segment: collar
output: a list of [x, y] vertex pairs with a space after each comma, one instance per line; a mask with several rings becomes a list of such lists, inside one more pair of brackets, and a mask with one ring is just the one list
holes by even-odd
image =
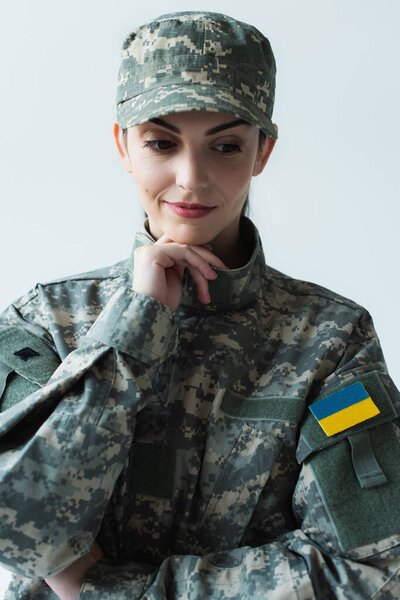
[[[238, 309], [248, 305], [255, 301], [261, 292], [262, 280], [266, 265], [261, 241], [258, 230], [249, 218], [241, 215], [240, 224], [240, 238], [248, 250], [249, 258], [245, 265], [236, 269], [224, 270], [212, 267], [218, 274], [217, 280], [209, 281], [210, 304], [206, 305], [199, 301], [197, 293], [197, 287], [186, 268], [184, 274], [181, 307], [192, 307], [197, 310], [216, 311]], [[156, 240], [150, 235], [147, 217], [141, 228], [136, 234], [135, 239], [128, 266], [130, 281], [132, 281], [134, 253], [137, 247], [150, 244], [154, 244]]]

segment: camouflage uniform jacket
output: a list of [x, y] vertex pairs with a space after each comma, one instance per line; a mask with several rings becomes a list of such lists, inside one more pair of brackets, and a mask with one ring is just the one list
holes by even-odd
[[[0, 558], [3, 565], [16, 573], [5, 598], [39, 599], [56, 598], [41, 579], [62, 569], [89, 550], [95, 537], [106, 555], [91, 570], [81, 589], [80, 599], [288, 599], [398, 599], [400, 595], [400, 488], [399, 393], [389, 376], [370, 315], [363, 307], [316, 284], [298, 281], [266, 265], [258, 231], [249, 219], [241, 218], [241, 235], [249, 250], [249, 261], [241, 268], [218, 272], [218, 278], [210, 283], [211, 304], [200, 304], [193, 279], [185, 271], [182, 302], [176, 311], [131, 289], [133, 255], [114, 266], [38, 285], [2, 313], [0, 333], [1, 398], [0, 433]], [[324, 399], [333, 400], [355, 385], [367, 391], [379, 413], [328, 436], [308, 406]], [[145, 226], [136, 234], [135, 245], [155, 243]]]

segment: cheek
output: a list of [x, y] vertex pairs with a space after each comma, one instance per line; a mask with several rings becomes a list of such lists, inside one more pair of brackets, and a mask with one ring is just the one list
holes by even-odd
[[240, 196], [248, 188], [250, 181], [252, 172], [251, 167], [247, 162], [243, 164], [239, 162], [229, 168], [230, 169], [225, 169], [216, 180], [216, 185], [222, 186], [223, 184], [225, 190], [232, 196]]
[[163, 186], [167, 185], [167, 178], [164, 171], [154, 164], [150, 166], [145, 164], [136, 164], [133, 172], [133, 176], [139, 193], [143, 193], [149, 196], [153, 196], [159, 193]]

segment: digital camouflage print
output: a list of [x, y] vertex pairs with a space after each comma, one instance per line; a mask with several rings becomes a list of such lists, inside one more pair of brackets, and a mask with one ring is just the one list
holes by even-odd
[[[5, 599], [34, 600], [56, 598], [41, 579], [59, 571], [88, 551], [96, 538], [105, 555], [87, 575], [79, 600], [186, 599], [282, 600], [295, 599], [396, 600], [400, 597], [400, 487], [399, 394], [389, 376], [371, 317], [362, 306], [315, 284], [296, 280], [266, 265], [258, 231], [249, 219], [241, 217], [241, 236], [249, 252], [248, 264], [236, 270], [217, 270], [218, 278], [210, 283], [211, 304], [200, 304], [194, 282], [185, 271], [182, 301], [176, 311], [131, 289], [134, 247], [155, 242], [144, 225], [136, 237], [131, 257], [110, 267], [38, 285], [3, 312], [0, 319], [0, 383], [2, 410], [0, 417], [0, 556], [2, 565], [15, 573]], [[362, 386], [379, 412], [350, 427], [343, 416], [338, 433], [328, 436], [308, 407], [323, 398], [332, 414], [357, 410], [352, 390]], [[349, 406], [334, 405], [343, 389]]]
[[204, 110], [231, 114], [250, 123], [276, 140], [277, 136], [271, 120], [275, 94], [276, 64], [269, 40], [255, 27], [224, 14], [215, 12], [183, 11], [163, 15], [138, 27], [127, 36], [123, 43], [117, 90], [117, 123], [122, 129], [140, 124], [160, 115], [191, 110]]

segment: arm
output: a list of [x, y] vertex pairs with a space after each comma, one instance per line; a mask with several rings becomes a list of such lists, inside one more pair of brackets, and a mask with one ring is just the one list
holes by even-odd
[[[0, 491], [0, 549], [2, 564], [14, 572], [31, 577], [46, 577], [59, 571], [90, 550], [98, 530], [109, 499], [130, 447], [136, 414], [151, 393], [151, 377], [157, 366], [173, 352], [176, 329], [173, 312], [165, 305], [121, 286], [113, 296], [77, 349], [70, 353], [58, 366], [46, 384], [34, 384], [34, 373], [28, 374], [18, 367], [23, 376], [7, 377], [6, 398], [15, 396], [13, 405], [0, 415]], [[14, 355], [13, 340], [18, 340], [18, 348], [29, 347], [50, 363], [48, 333], [40, 326], [27, 321], [11, 306], [1, 318], [2, 361]], [[24, 398], [28, 385], [37, 389]], [[129, 382], [132, 394], [124, 393]], [[23, 394], [18, 403], [18, 394]]]
[[[0, 374], [3, 412], [0, 416], [0, 515], [0, 552], [2, 563], [16, 573], [34, 578], [53, 576], [89, 552], [99, 529], [109, 500], [130, 448], [138, 412], [152, 395], [152, 381], [157, 368], [173, 353], [177, 331], [174, 309], [179, 303], [182, 290], [181, 279], [187, 265], [199, 289], [199, 297], [207, 301], [207, 278], [216, 278], [208, 263], [223, 266], [222, 262], [205, 249], [172, 244], [166, 248], [161, 242], [150, 249], [152, 260], [145, 262], [149, 252], [141, 252], [135, 263], [135, 289], [118, 288], [76, 349], [65, 356], [61, 363], [53, 340], [46, 328], [46, 302], [31, 298], [35, 308], [25, 308], [25, 317], [12, 305], [0, 318]], [[82, 312], [92, 310], [84, 294]], [[138, 270], [143, 255], [145, 266]]]
[[[400, 591], [400, 516], [399, 505], [400, 479], [398, 467], [400, 456], [399, 430], [397, 413], [400, 406], [399, 395], [387, 372], [380, 346], [369, 315], [364, 311], [360, 320], [356, 323], [337, 367], [310, 395], [309, 402], [313, 403], [360, 380], [380, 408], [380, 415], [334, 435], [329, 441], [308, 409], [301, 426], [297, 455], [301, 468], [298, 480], [294, 482], [293, 509], [297, 527], [271, 542], [255, 547], [246, 546], [204, 556], [186, 555], [169, 556], [150, 576], [145, 565], [133, 562], [116, 563], [105, 559], [98, 562], [89, 573], [81, 591], [80, 600], [142, 598], [148, 600], [162, 598], [241, 598], [270, 599], [281, 598], [370, 600], [396, 600]], [[365, 485], [369, 468], [359, 468], [363, 461], [353, 457], [350, 439], [356, 433], [368, 433], [373, 456], [379, 467], [370, 485]], [[363, 451], [367, 466], [376, 469], [367, 446]], [[385, 475], [385, 483], [379, 476], [379, 470]]]

